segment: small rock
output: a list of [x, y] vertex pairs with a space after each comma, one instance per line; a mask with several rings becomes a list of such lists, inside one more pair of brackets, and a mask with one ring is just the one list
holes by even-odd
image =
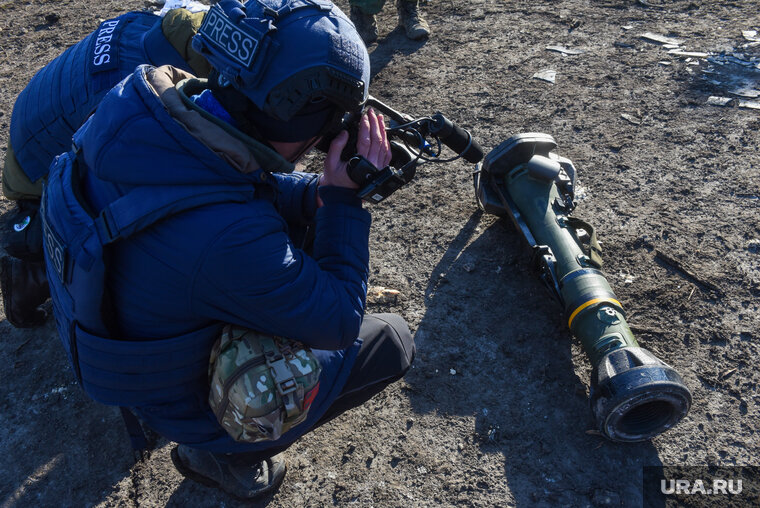
[[755, 253], [760, 252], [760, 239], [753, 239], [749, 241], [747, 246], [747, 250], [753, 253]]
[[400, 295], [400, 291], [380, 286], [373, 286], [368, 289], [367, 294], [367, 301], [370, 303], [382, 304], [395, 303]]
[[455, 369], [451, 368], [449, 372], [451, 376], [456, 375], [457, 371]]
[[52, 25], [56, 23], [60, 20], [60, 16], [58, 14], [54, 13], [50, 13], [50, 14], [45, 15], [45, 20], [48, 25]]

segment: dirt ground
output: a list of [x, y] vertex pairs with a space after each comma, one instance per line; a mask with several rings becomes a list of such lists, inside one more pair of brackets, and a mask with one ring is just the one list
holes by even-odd
[[[287, 453], [290, 468], [281, 490], [262, 504], [273, 507], [342, 505], [377, 506], [642, 506], [642, 467], [649, 465], [757, 465], [760, 446], [757, 357], [760, 353], [760, 108], [752, 90], [760, 89], [760, 46], [751, 40], [760, 23], [756, 1], [639, 0], [433, 1], [423, 7], [434, 33], [427, 42], [409, 42], [398, 29], [392, 2], [380, 16], [380, 41], [370, 47], [374, 77], [370, 92], [400, 110], [419, 116], [441, 111], [471, 130], [487, 151], [517, 132], [549, 132], [578, 169], [581, 189], [576, 214], [595, 224], [604, 246], [605, 271], [641, 344], [678, 370], [693, 392], [691, 413], [675, 428], [647, 443], [615, 444], [595, 434], [586, 396], [591, 365], [565, 327], [562, 312], [533, 273], [521, 238], [505, 220], [482, 214], [475, 205], [470, 164], [462, 162], [421, 167], [414, 182], [373, 208], [371, 284], [401, 291], [396, 303], [370, 305], [371, 312], [396, 311], [409, 321], [419, 353], [406, 379], [298, 442]], [[237, 506], [235, 499], [184, 479], [170, 464], [171, 443], [160, 440], [144, 462], [135, 464], [118, 411], [89, 401], [75, 384], [51, 322], [41, 329], [18, 330], [0, 321], [0, 506]], [[14, 98], [38, 69], [106, 19], [124, 11], [158, 8], [141, 0], [104, 1], [0, 0], [0, 145], [5, 146]], [[646, 32], [680, 39], [680, 51], [709, 53], [688, 57], [641, 37]], [[554, 84], [533, 77], [542, 70], [557, 71]], [[583, 52], [572, 56], [545, 49], [556, 45]]]

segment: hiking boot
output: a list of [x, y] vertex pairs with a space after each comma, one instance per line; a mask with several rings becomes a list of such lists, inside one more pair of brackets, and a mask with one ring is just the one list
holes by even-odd
[[420, 16], [417, 0], [397, 0], [396, 4], [399, 18], [399, 23], [405, 30], [407, 37], [413, 40], [419, 40], [428, 37], [430, 33], [430, 29], [428, 23]]
[[359, 7], [351, 6], [350, 11], [350, 19], [354, 24], [358, 33], [366, 45], [376, 41], [378, 37], [378, 28], [375, 15], [365, 14]]
[[9, 256], [4, 256], [0, 261], [0, 286], [6, 317], [11, 324], [18, 328], [30, 328], [43, 324], [47, 316], [46, 312], [39, 308], [50, 296], [49, 286], [47, 281], [44, 261], [26, 261]]
[[236, 455], [215, 454], [207, 451], [195, 449], [181, 444], [171, 451], [172, 460], [176, 468], [185, 476], [190, 479], [208, 486], [216, 487], [239, 499], [246, 500], [255, 499], [273, 492], [277, 489], [284, 479], [286, 468], [285, 462], [282, 454], [278, 454], [255, 464], [245, 463], [244, 454]]
[[7, 253], [14, 257], [24, 260], [37, 261], [43, 261], [42, 219], [39, 213], [40, 201], [27, 199], [17, 201], [17, 207], [8, 224], [3, 224], [1, 228], [10, 230], [3, 232], [5, 243], [4, 247]]

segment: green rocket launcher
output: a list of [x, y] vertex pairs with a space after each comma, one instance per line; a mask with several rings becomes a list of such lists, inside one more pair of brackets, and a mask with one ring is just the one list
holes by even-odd
[[485, 212], [500, 216], [509, 216], [533, 250], [541, 278], [564, 308], [569, 329], [580, 341], [593, 367], [590, 391], [590, 405], [599, 430], [612, 441], [630, 442], [647, 440], [672, 427], [686, 415], [691, 405], [691, 393], [675, 370], [638, 345], [626, 321], [623, 309], [601, 270], [600, 250], [592, 226], [570, 215], [574, 208], [575, 168], [570, 161], [551, 152], [556, 148], [555, 140], [547, 134], [528, 133], [514, 136], [501, 144], [488, 154], [474, 174], [477, 200]]

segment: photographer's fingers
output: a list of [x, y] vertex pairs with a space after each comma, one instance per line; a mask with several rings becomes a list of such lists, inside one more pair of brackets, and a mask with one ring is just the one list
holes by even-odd
[[379, 121], [374, 109], [370, 108], [367, 113], [367, 117], [369, 122], [369, 130], [371, 143], [368, 152], [365, 156], [369, 161], [377, 167], [380, 168], [384, 167], [382, 163], [384, 159], [383, 148], [383, 141], [384, 127]]
[[384, 168], [390, 161], [390, 147], [385, 129], [383, 116], [376, 113], [371, 107], [362, 118], [359, 126], [357, 146], [357, 152], [378, 168]]
[[357, 184], [351, 180], [346, 172], [347, 163], [340, 160], [341, 153], [349, 139], [348, 132], [344, 130], [335, 137], [331, 143], [325, 159], [324, 170], [321, 180], [320, 185], [328, 185], [352, 188], [358, 188]]
[[356, 153], [363, 156], [369, 160], [368, 156], [372, 145], [371, 128], [369, 116], [369, 112], [365, 112], [362, 116], [359, 122], [357, 134]]
[[385, 155], [382, 160], [382, 165], [378, 166], [383, 168], [389, 165], [391, 161], [392, 154], [387, 133], [385, 129], [385, 123], [383, 114], [378, 114], [378, 120], [381, 130], [382, 146], [382, 150]]

